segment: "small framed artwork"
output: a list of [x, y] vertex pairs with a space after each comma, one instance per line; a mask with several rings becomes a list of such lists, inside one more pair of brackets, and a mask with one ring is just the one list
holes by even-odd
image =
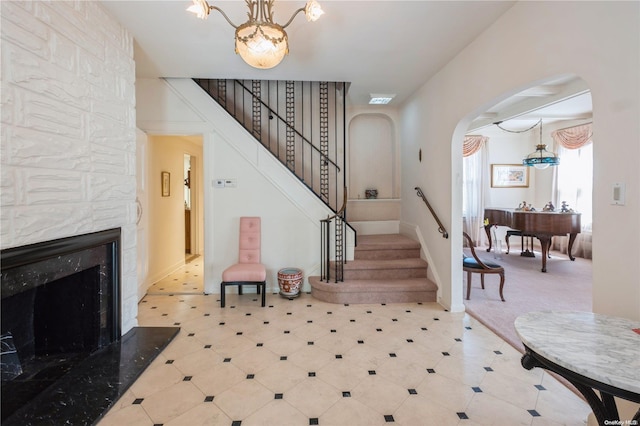
[[162, 197], [169, 197], [170, 195], [170, 173], [168, 172], [161, 172], [161, 191]]
[[529, 167], [517, 164], [491, 164], [491, 188], [524, 188], [529, 187]]

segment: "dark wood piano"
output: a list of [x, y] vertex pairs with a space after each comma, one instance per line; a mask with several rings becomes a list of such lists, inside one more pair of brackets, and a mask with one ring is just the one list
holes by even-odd
[[542, 249], [542, 272], [546, 272], [546, 263], [551, 241], [551, 237], [555, 235], [569, 235], [568, 254], [571, 261], [575, 260], [571, 253], [573, 244], [577, 235], [581, 230], [581, 213], [539, 212], [522, 211], [514, 209], [494, 208], [486, 208], [484, 217], [488, 219], [488, 225], [484, 226], [489, 242], [489, 250], [490, 252], [492, 242], [490, 233], [490, 229], [492, 225], [506, 226], [521, 231], [523, 235], [536, 237], [540, 242]]

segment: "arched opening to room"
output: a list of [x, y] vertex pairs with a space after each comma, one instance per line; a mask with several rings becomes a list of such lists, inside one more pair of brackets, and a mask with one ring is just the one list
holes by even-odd
[[[577, 76], [561, 76], [533, 83], [527, 88], [497, 100], [481, 114], [473, 118], [465, 133], [464, 152], [453, 162], [460, 161], [460, 185], [457, 189], [462, 195], [462, 229], [471, 236], [482, 259], [505, 268], [504, 303], [498, 296], [497, 277], [487, 277], [484, 291], [477, 273], [472, 279], [471, 289], [467, 300], [467, 275], [463, 275], [463, 296], [466, 311], [517, 347], [521, 344], [513, 329], [513, 320], [522, 313], [539, 310], [592, 310], [591, 233], [592, 228], [591, 203], [593, 164], [592, 112], [591, 93], [586, 83]], [[544, 144], [548, 152], [560, 158], [560, 164], [543, 168], [525, 166], [522, 161]], [[548, 255], [544, 255], [541, 242], [551, 235], [551, 245]], [[571, 254], [567, 253], [570, 243], [569, 233], [577, 231]], [[564, 221], [571, 217], [579, 221], [571, 230]]]

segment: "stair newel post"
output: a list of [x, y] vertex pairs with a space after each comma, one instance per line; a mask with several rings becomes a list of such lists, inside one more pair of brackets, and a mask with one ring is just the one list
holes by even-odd
[[342, 217], [339, 214], [335, 216], [335, 240], [335, 282], [337, 283], [343, 280], [344, 246], [344, 222]]
[[326, 219], [321, 220], [320, 228], [321, 232], [320, 244], [321, 260], [320, 266], [321, 272], [321, 281], [329, 282], [330, 266], [330, 254], [329, 221], [329, 217]]

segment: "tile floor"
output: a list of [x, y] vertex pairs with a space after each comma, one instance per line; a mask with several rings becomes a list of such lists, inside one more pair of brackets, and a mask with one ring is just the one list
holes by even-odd
[[179, 326], [180, 333], [97, 425], [101, 426], [122, 425], [225, 425], [229, 426], [272, 425], [367, 425], [585, 425], [590, 410], [587, 404], [542, 370], [527, 371], [520, 366], [520, 353], [465, 313], [450, 314], [436, 304], [336, 305], [317, 301], [308, 293], [290, 301], [275, 294], [267, 294], [267, 307], [261, 308], [255, 294], [229, 295], [226, 309], [221, 309], [218, 295], [185, 294], [202, 276], [195, 261], [172, 276], [160, 294], [146, 296], [139, 305], [139, 325], [144, 326]]

